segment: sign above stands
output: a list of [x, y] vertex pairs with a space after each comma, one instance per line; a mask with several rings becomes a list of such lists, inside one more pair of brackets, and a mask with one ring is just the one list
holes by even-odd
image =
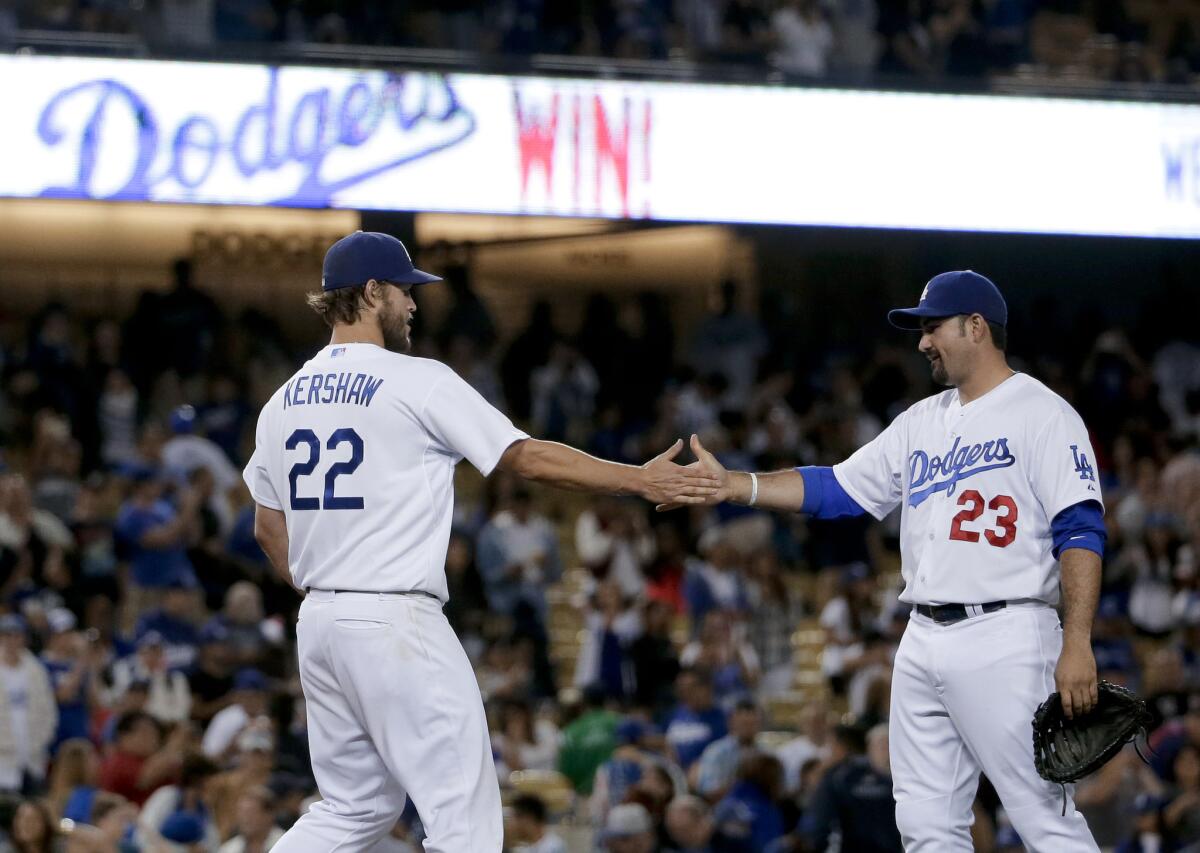
[[6, 156], [0, 163], [0, 196], [325, 208], [531, 214], [653, 220], [1200, 238], [1200, 106], [989, 96], [963, 96], [293, 67], [48, 57], [0, 56], [0, 90]]

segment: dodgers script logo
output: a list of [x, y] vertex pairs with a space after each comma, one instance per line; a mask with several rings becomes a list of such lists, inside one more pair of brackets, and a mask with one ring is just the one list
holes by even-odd
[[952, 446], [944, 454], [931, 457], [922, 450], [915, 450], [910, 457], [910, 492], [908, 502], [911, 507], [917, 507], [929, 497], [941, 490], [952, 496], [959, 481], [987, 471], [1010, 467], [1017, 461], [1007, 446], [1007, 438], [1002, 437], [997, 439], [962, 447], [960, 438], [956, 438]]
[[[462, 103], [446, 75], [414, 73], [328, 77], [332, 81], [349, 81], [341, 87], [311, 86], [310, 75], [279, 79], [289, 71], [271, 67], [262, 90], [230, 93], [228, 106], [210, 114], [198, 112], [169, 123], [160, 115], [168, 107], [161, 89], [136, 88], [118, 79], [91, 79], [55, 93], [41, 111], [36, 131], [42, 143], [74, 157], [75, 175], [69, 184], [48, 187], [39, 194], [44, 197], [122, 200], [212, 200], [312, 207], [329, 207], [337, 193], [461, 143], [476, 131], [476, 118]], [[373, 153], [350, 152], [374, 141]], [[120, 128], [137, 127], [133, 142]], [[296, 80], [304, 80], [308, 87], [298, 92]], [[259, 190], [247, 188], [258, 177]]]

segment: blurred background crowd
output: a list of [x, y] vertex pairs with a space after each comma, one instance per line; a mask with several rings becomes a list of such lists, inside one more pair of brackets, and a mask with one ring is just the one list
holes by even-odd
[[[144, 293], [130, 315], [86, 317], [53, 303], [32, 316], [0, 316], [0, 670], [0, 850], [265, 852], [315, 797], [293, 647], [298, 595], [274, 576], [252, 537], [253, 507], [240, 478], [262, 401], [322, 343], [315, 318], [309, 338], [292, 340], [264, 313], [230, 315], [193, 283], [189, 262], [177, 263], [172, 289]], [[511, 850], [712, 853], [724, 851], [898, 851], [887, 754], [890, 664], [907, 617], [899, 593], [897, 519], [824, 522], [728, 506], [658, 515], [638, 501], [575, 498], [461, 468], [449, 557], [449, 617], [473, 661], [488, 710]], [[872, 335], [858, 347], [808, 352], [778, 304], [745, 304], [732, 282], [713, 293], [707, 316], [684, 339], [657, 295], [592, 295], [578, 331], [564, 331], [550, 303], [534, 305], [528, 325], [503, 341], [465, 266], [445, 269], [453, 298], [436, 323], [418, 311], [415, 354], [442, 359], [535, 436], [571, 442], [606, 458], [638, 463], [694, 432], [731, 468], [761, 470], [840, 461], [910, 404], [935, 390], [913, 339]], [[1034, 312], [1014, 324], [1012, 360], [1074, 403], [1091, 429], [1105, 493], [1109, 539], [1095, 647], [1100, 676], [1139, 690], [1156, 712], [1148, 767], [1129, 748], [1078, 788], [1076, 799], [1105, 850], [1200, 850], [1200, 347], [1186, 323], [1112, 326], [1100, 318], [1055, 331], [1056, 315]], [[975, 806], [977, 850], [1022, 850], [986, 781]], [[420, 822], [410, 809], [380, 850], [419, 850]]]
[[129, 37], [129, 44], [167, 53], [243, 50], [265, 45], [367, 45], [449, 50], [507, 60], [537, 54], [663, 60], [774, 71], [795, 80], [827, 78], [857, 83], [867, 79], [969, 80], [1001, 75], [1105, 82], [1195, 84], [1200, 74], [1200, 7], [1191, 0], [555, 0], [436, 0], [377, 3], [360, 0], [15, 0], [0, 7], [0, 44], [17, 39], [17, 30], [99, 33]]

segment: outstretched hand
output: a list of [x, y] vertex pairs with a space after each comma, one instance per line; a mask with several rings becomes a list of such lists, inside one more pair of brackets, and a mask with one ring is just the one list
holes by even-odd
[[731, 493], [729, 473], [713, 454], [704, 448], [696, 434], [692, 434], [690, 441], [691, 449], [698, 460], [685, 467], [689, 470], [706, 473], [713, 478], [712, 483], [716, 488], [699, 501], [663, 501], [656, 506], [656, 511], [664, 512], [676, 509], [687, 503], [700, 503], [706, 505], [713, 505], [729, 500]]
[[698, 504], [711, 503], [710, 499], [718, 490], [718, 477], [709, 471], [696, 467], [678, 465], [672, 461], [683, 448], [682, 440], [678, 440], [661, 454], [641, 466], [645, 473], [641, 496], [658, 505], [680, 506], [686, 504]]

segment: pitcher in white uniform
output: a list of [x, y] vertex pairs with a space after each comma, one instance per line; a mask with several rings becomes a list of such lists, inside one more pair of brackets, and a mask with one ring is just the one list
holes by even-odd
[[485, 476], [499, 468], [560, 487], [612, 494], [636, 494], [653, 501], [701, 502], [715, 492], [715, 476], [672, 464], [681, 442], [641, 468], [603, 461], [563, 445], [530, 439], [443, 363], [409, 356], [413, 286], [440, 280], [415, 268], [400, 241], [386, 234], [357, 232], [335, 243], [324, 258], [322, 291], [308, 301], [332, 328], [332, 340], [274, 394], [258, 417], [255, 451], [243, 474], [256, 503], [255, 535], [278, 572], [305, 595], [297, 627], [300, 675], [305, 695], [313, 770], [322, 798], [273, 849], [279, 853], [324, 853], [368, 850], [392, 828], [410, 796], [427, 834], [428, 853], [499, 853], [502, 843], [501, 802], [481, 697], [468, 659], [441, 610], [448, 594], [444, 567], [452, 518], [454, 466], [464, 457]]
[[1007, 306], [993, 282], [969, 270], [938, 275], [928, 283], [916, 308], [890, 311], [892, 325], [921, 332], [919, 350], [929, 358], [934, 380], [951, 389], [913, 405], [868, 444], [833, 468], [809, 467], [765, 474], [728, 472], [692, 437], [697, 469], [717, 473], [722, 485], [715, 499], [830, 518], [868, 513], [879, 519], [901, 506], [902, 601], [912, 605], [912, 614], [895, 659], [890, 720], [890, 750], [897, 821], [907, 852], [971, 851], [972, 806], [981, 770], [992, 783], [1026, 848], [1044, 853], [1098, 850], [1084, 819], [1058, 786], [1039, 778], [1033, 764], [1031, 719], [1038, 704], [1057, 688], [1068, 716], [1088, 711], [1096, 701], [1096, 670], [1089, 637], [1099, 593], [1104, 542], [1103, 507], [1087, 430], [1072, 406], [1040, 382], [1010, 369], [1005, 359]]

